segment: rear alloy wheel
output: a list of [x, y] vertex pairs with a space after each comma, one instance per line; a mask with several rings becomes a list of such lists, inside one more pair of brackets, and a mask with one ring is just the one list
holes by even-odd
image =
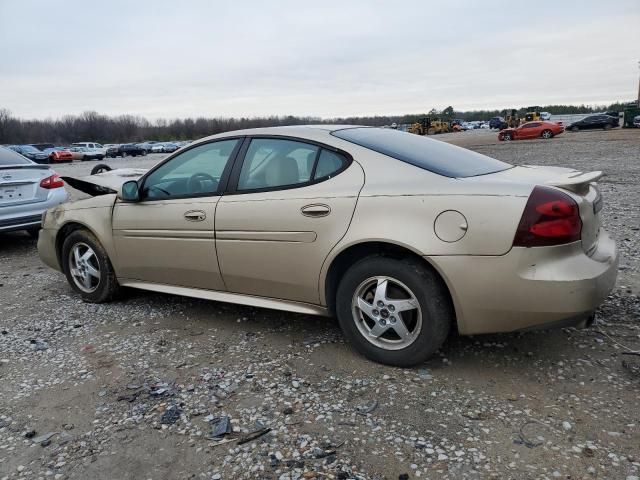
[[506, 141], [511, 141], [512, 139], [512, 135], [510, 133], [506, 133], [503, 135], [503, 139]]
[[541, 135], [543, 139], [549, 139], [553, 137], [553, 133], [549, 130], [544, 130]]
[[92, 303], [100, 303], [110, 300], [120, 289], [111, 263], [104, 249], [93, 234], [85, 230], [76, 230], [65, 239], [62, 249], [62, 264], [69, 284], [81, 295], [83, 300]]
[[433, 271], [416, 262], [376, 256], [366, 258], [358, 262], [347, 271], [339, 285], [336, 300], [338, 319], [345, 335], [359, 352], [371, 360], [385, 364], [406, 367], [422, 363], [435, 353], [445, 340], [453, 320], [453, 312], [447, 292]]

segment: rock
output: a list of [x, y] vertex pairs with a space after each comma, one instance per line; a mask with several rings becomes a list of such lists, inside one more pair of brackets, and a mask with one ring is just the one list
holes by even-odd
[[567, 421], [563, 421], [562, 424], [563, 429], [566, 431], [570, 431], [572, 428], [572, 424]]

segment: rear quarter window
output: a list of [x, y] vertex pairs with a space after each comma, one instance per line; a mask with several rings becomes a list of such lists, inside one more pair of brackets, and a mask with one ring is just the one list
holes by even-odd
[[342, 139], [423, 169], [444, 176], [454, 178], [461, 178], [488, 174], [497, 172], [511, 168], [511, 165], [475, 152], [440, 141], [427, 138], [415, 134], [389, 129], [366, 127], [356, 127], [333, 131], [332, 135]]

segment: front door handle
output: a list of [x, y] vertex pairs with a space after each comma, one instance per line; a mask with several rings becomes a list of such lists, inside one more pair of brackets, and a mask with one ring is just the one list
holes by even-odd
[[327, 205], [323, 204], [310, 204], [312, 205], [307, 205], [301, 208], [301, 213], [306, 216], [313, 217], [323, 217], [329, 215], [332, 209]]
[[184, 213], [184, 218], [189, 221], [197, 222], [202, 221], [206, 219], [206, 214], [204, 211], [198, 210], [191, 210]]

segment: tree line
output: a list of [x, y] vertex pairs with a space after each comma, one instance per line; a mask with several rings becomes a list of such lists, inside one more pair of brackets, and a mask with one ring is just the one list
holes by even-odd
[[[312, 124], [353, 124], [373, 126], [416, 123], [426, 116], [450, 119], [456, 118], [467, 121], [484, 120], [505, 114], [504, 110], [457, 111], [451, 106], [441, 111], [433, 109], [426, 113], [382, 116], [358, 116], [326, 119], [308, 116], [270, 116], [266, 117], [210, 118], [159, 119], [152, 122], [143, 117], [130, 115], [109, 116], [93, 111], [88, 111], [78, 115], [67, 115], [59, 118], [37, 119], [23, 119], [13, 116], [9, 110], [0, 108], [0, 144], [53, 143], [59, 145], [65, 145], [79, 141], [94, 141], [102, 143], [124, 143], [148, 140], [164, 141], [175, 140], [191, 140], [232, 130], [273, 126]], [[620, 102], [609, 105], [590, 106], [556, 105], [541, 106], [540, 110], [556, 114], [586, 114], [605, 111], [621, 111], [625, 103]], [[517, 111], [523, 115], [527, 108], [521, 108]]]

